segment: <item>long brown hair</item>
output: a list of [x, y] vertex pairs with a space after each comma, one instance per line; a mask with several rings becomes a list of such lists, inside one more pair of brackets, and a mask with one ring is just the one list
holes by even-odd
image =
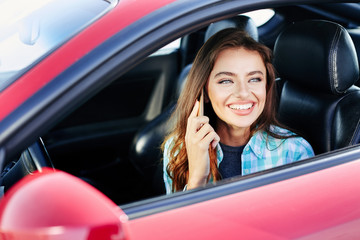
[[[261, 130], [266, 131], [269, 135], [279, 138], [285, 138], [270, 131], [270, 125], [280, 125], [276, 119], [275, 107], [276, 91], [274, 84], [275, 80], [275, 72], [272, 63], [272, 51], [264, 45], [257, 42], [253, 39], [245, 32], [235, 28], [230, 28], [221, 31], [209, 38], [199, 51], [196, 57], [178, 101], [176, 108], [170, 119], [172, 126], [170, 133], [165, 139], [162, 145], [163, 150], [166, 142], [171, 138], [171, 149], [169, 153], [170, 159], [169, 163], [167, 167], [167, 172], [172, 180], [172, 187], [173, 191], [178, 191], [183, 189], [188, 180], [189, 169], [185, 141], [185, 134], [187, 126], [187, 120], [193, 108], [195, 102], [207, 82], [216, 60], [220, 52], [226, 49], [235, 48], [244, 48], [247, 50], [259, 52], [266, 68], [267, 83], [266, 81], [266, 103], [263, 112], [255, 122], [250, 126], [250, 137], [256, 131]], [[217, 166], [217, 160], [215, 151], [210, 151], [210, 173], [209, 177], [215, 181], [221, 179]], [[210, 119], [210, 124], [215, 128], [216, 116], [210, 104], [206, 104], [205, 109], [205, 113]]]

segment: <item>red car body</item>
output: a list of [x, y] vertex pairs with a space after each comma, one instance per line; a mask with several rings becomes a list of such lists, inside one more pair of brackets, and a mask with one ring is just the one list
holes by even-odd
[[[64, 172], [48, 170], [25, 177], [2, 198], [0, 204], [0, 239], [226, 239], [356, 239], [360, 237], [360, 157], [359, 150], [351, 148], [338, 154], [342, 157], [332, 162], [325, 154], [317, 160], [293, 166], [291, 171], [297, 171], [296, 176], [287, 177], [288, 168], [252, 179], [244, 178], [244, 187], [242, 191], [232, 192], [204, 200], [197, 200], [187, 205], [186, 200], [201, 192], [209, 192], [225, 186], [230, 189], [233, 183], [221, 184], [212, 188], [188, 193], [180, 193], [168, 198], [164, 197], [152, 201], [155, 210], [142, 215], [129, 217], [127, 213], [100, 192], [86, 183]], [[0, 93], [0, 121], [7, 122], [6, 128], [12, 125], [8, 122], [17, 114], [16, 110], [59, 75], [79, 60], [115, 35], [149, 14], [171, 6], [176, 0], [137, 1], [129, 0], [121, 0], [114, 8], [102, 16], [39, 62]], [[10, 138], [16, 131], [9, 133], [2, 128], [2, 149], [0, 154], [6, 154], [16, 148]], [[243, 1], [238, 8], [251, 9], [264, 6], [269, 7], [275, 5], [277, 1]], [[161, 210], [161, 202], [174, 201], [171, 209]], [[177, 205], [176, 201], [185, 198], [184, 203]], [[330, 162], [325, 166], [322, 161]], [[185, 4], [187, 1], [177, 1]], [[302, 4], [307, 1], [297, 1]]]

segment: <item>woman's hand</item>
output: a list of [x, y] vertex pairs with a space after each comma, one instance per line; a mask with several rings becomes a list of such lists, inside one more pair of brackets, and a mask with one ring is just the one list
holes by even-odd
[[208, 151], [210, 144], [214, 149], [220, 140], [220, 138], [209, 123], [209, 118], [205, 116], [197, 116], [200, 104], [197, 100], [187, 122], [187, 127], [185, 137], [185, 141], [188, 159], [189, 171], [189, 177], [187, 185], [187, 189], [195, 188], [206, 184], [207, 179], [210, 172], [210, 160]]

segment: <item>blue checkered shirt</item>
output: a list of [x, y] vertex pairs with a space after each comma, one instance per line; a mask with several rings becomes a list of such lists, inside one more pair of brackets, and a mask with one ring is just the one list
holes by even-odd
[[[274, 138], [263, 131], [257, 131], [250, 139], [246, 145], [241, 156], [241, 165], [242, 175], [245, 175], [261, 171], [283, 165], [314, 156], [314, 152], [310, 144], [302, 137], [294, 137], [283, 139]], [[167, 193], [172, 193], [172, 181], [167, 173], [166, 168], [169, 162], [169, 153], [171, 149], [172, 139], [170, 139], [165, 143], [164, 154], [164, 163], [163, 176]], [[271, 126], [271, 131], [280, 135], [286, 136], [295, 135], [288, 130], [278, 127]], [[223, 159], [223, 153], [219, 143], [216, 148], [217, 150], [218, 167]]]

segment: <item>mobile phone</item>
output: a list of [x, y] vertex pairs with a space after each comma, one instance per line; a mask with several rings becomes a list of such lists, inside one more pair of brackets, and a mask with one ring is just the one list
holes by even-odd
[[200, 103], [198, 112], [197, 116], [203, 116], [204, 114], [204, 91], [202, 88], [201, 92], [199, 102]]

